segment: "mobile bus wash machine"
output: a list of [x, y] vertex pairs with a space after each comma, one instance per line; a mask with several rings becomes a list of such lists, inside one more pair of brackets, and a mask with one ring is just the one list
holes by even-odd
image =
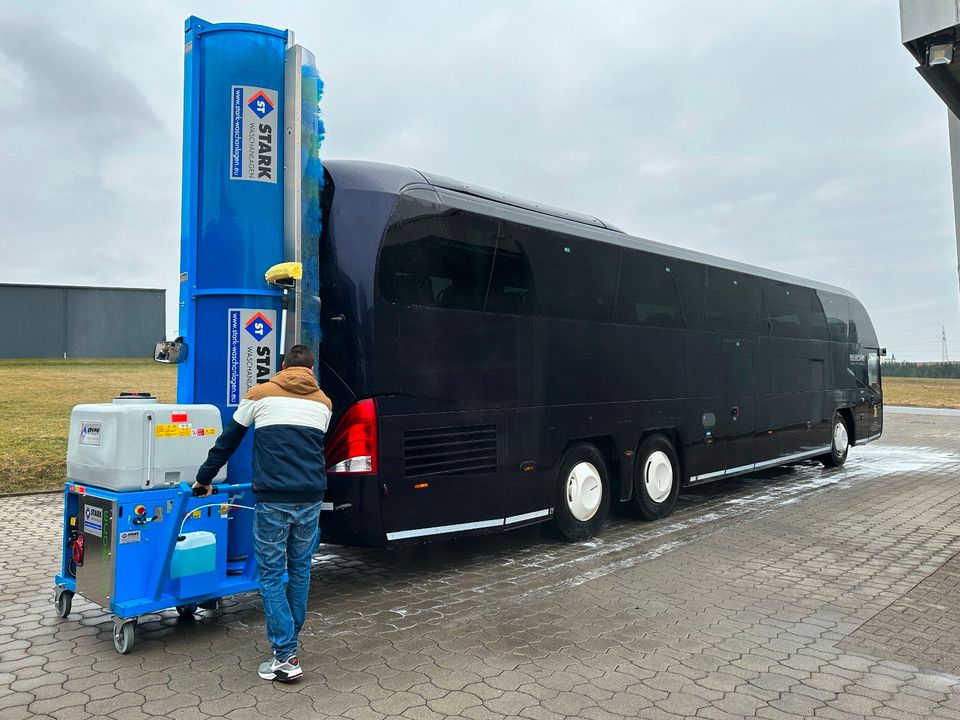
[[[214, 605], [219, 597], [259, 587], [252, 545], [251, 443], [249, 437], [216, 480], [216, 496], [195, 498], [190, 488], [197, 470], [246, 390], [276, 373], [285, 307], [290, 309], [285, 342], [317, 344], [316, 305], [301, 310], [299, 289], [316, 295], [316, 242], [307, 245], [307, 272], [288, 299], [283, 286], [299, 275], [300, 237], [317, 237], [319, 184], [322, 180], [318, 151], [322, 133], [317, 107], [322, 86], [311, 54], [293, 41], [293, 33], [255, 25], [213, 24], [192, 16], [186, 22], [179, 339], [157, 344], [155, 360], [178, 363], [176, 404], [161, 404], [148, 393], [124, 393], [111, 403], [76, 406], [71, 417], [64, 498], [63, 559], [54, 590], [56, 612], [67, 618], [76, 592], [114, 614], [113, 643], [120, 654], [132, 649], [138, 616], [175, 607], [183, 616]], [[280, 287], [267, 283], [264, 271], [278, 266], [270, 275]]]
[[[880, 348], [865, 308], [844, 289], [632, 237], [593, 217], [535, 204], [440, 176], [376, 163], [330, 161], [317, 175], [303, 173], [313, 189], [293, 205], [302, 217], [283, 224], [286, 250], [271, 255], [237, 240], [257, 237], [234, 208], [210, 220], [192, 265], [185, 247], [186, 339], [193, 352], [179, 371], [181, 399], [213, 403], [225, 414], [239, 397], [234, 366], [245, 361], [252, 382], [272, 376], [280, 295], [250, 269], [245, 303], [219, 295], [239, 281], [223, 275], [217, 257], [248, 253], [243, 268], [260, 268], [282, 259], [302, 262], [303, 277], [289, 297], [287, 339], [319, 346], [318, 367], [324, 389], [334, 402], [333, 429], [327, 439], [328, 487], [320, 522], [326, 543], [378, 545], [501, 531], [547, 520], [567, 540], [586, 539], [600, 528], [613, 501], [625, 503], [639, 516], [651, 520], [669, 515], [681, 487], [814, 458], [831, 467], [844, 464], [850, 446], [875, 440], [883, 430]], [[234, 457], [227, 474], [229, 484], [249, 481], [249, 458]], [[203, 198], [239, 184], [220, 180], [233, 170], [226, 167]], [[253, 346], [247, 337], [259, 322], [271, 330]], [[227, 511], [237, 529], [243, 510]], [[259, 372], [255, 362], [262, 352], [269, 358]], [[195, 363], [202, 351], [214, 362]]]

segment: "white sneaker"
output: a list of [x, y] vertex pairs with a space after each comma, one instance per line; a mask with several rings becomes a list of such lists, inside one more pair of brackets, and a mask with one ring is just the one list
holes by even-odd
[[259, 666], [258, 673], [259, 677], [266, 680], [275, 680], [283, 682], [288, 682], [299, 678], [304, 674], [296, 656], [289, 657], [285, 662], [280, 662], [275, 657], [270, 660], [263, 663]]

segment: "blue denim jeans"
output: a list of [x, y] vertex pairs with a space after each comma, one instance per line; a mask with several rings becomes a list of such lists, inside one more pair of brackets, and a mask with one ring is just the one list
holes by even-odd
[[[311, 559], [318, 542], [320, 503], [272, 503], [258, 502], [255, 507], [254, 546], [258, 567], [266, 624], [266, 632], [276, 658], [283, 662], [296, 653], [299, 633], [304, 623], [310, 579]], [[288, 584], [283, 586], [284, 569], [288, 575]]]

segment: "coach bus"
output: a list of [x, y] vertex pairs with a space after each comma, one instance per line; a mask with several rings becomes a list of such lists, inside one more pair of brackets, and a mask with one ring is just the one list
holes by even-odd
[[584, 540], [599, 531], [613, 502], [626, 504], [637, 516], [651, 521], [669, 515], [681, 488], [811, 458], [842, 466], [850, 447], [876, 439], [882, 432], [883, 413], [878, 340], [866, 310], [850, 292], [836, 287], [633, 237], [595, 218], [531, 203], [433, 174], [375, 163], [336, 160], [327, 164], [320, 243], [322, 331], [319, 366], [322, 386], [334, 401], [335, 417], [327, 437], [328, 487], [321, 522], [325, 542], [372, 545], [499, 531], [548, 520], [566, 540]]

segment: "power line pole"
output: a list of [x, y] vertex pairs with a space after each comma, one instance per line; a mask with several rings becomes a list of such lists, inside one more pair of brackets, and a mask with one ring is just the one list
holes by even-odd
[[950, 361], [949, 360], [947, 342], [945, 332], [945, 326], [942, 326], [942, 332], [941, 355], [941, 361], [945, 363]]

